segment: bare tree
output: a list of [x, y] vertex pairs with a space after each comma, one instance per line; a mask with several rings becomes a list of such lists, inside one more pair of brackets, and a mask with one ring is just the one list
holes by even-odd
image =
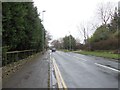
[[58, 38], [60, 39], [54, 40], [51, 42], [52, 46], [53, 46], [58, 49], [62, 49], [63, 47], [63, 38]]
[[87, 44], [88, 45], [88, 49], [91, 50], [91, 43], [89, 39], [90, 37], [94, 32], [97, 28], [98, 26], [98, 24], [94, 24], [90, 22], [86, 24], [85, 23], [80, 25], [81, 26], [77, 26], [77, 28], [80, 33], [80, 36], [81, 34], [84, 39], [84, 44]]
[[84, 42], [86, 45], [87, 41], [88, 37], [89, 39], [89, 32], [90, 28], [88, 24], [83, 23], [78, 26], [77, 27], [78, 30], [80, 34], [84, 39]]
[[86, 38], [86, 33], [85, 28], [83, 24], [82, 24], [78, 26], [77, 27], [77, 28], [80, 34], [80, 39], [81, 37], [81, 35], [84, 39], [85, 41]]
[[98, 17], [102, 20], [102, 24], [104, 25], [108, 25], [106, 24], [113, 18], [114, 10], [115, 7], [113, 7], [113, 4], [109, 2], [105, 3], [100, 3], [97, 10], [98, 12]]
[[45, 46], [47, 47], [50, 42], [48, 41], [52, 40], [52, 38], [51, 34], [47, 31], [46, 30], [46, 34], [45, 38], [46, 36]]

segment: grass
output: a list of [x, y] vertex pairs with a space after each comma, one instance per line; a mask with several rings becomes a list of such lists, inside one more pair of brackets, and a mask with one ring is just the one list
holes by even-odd
[[106, 58], [115, 59], [120, 59], [120, 54], [114, 54], [109, 52], [103, 51], [73, 51], [80, 54], [90, 55], [102, 57]]
[[70, 50], [63, 49], [59, 50], [65, 52], [70, 52]]

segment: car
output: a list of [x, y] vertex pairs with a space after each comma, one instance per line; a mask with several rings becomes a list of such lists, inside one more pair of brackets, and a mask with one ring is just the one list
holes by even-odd
[[52, 52], [55, 52], [56, 50], [56, 48], [52, 48]]

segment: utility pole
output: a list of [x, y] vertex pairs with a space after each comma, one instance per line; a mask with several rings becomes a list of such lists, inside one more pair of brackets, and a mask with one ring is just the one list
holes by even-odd
[[71, 51], [71, 35], [69, 30], [69, 45]]
[[85, 27], [83, 31], [84, 33], [84, 41], [86, 45], [86, 32]]

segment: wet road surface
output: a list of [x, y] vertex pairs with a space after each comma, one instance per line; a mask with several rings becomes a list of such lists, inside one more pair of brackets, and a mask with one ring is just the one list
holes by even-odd
[[66, 84], [68, 88], [118, 88], [118, 72], [120, 72], [118, 69], [118, 63], [111, 60], [108, 60], [104, 58], [92, 56], [88, 56], [74, 53], [70, 52], [65, 52], [67, 53], [60, 51], [55, 51], [57, 52], [52, 52], [51, 57], [53, 57], [55, 59], [59, 69]]
[[61, 73], [61, 75], [65, 82], [68, 88], [118, 88], [118, 73], [120, 72], [118, 69], [118, 63], [113, 60], [109, 60], [104, 58], [92, 56], [83, 55], [75, 53], [70, 52], [66, 52], [58, 51], [52, 53], [49, 51], [42, 56], [38, 56], [23, 66], [23, 68], [22, 68], [11, 76], [11, 77], [4, 81], [3, 79], [3, 88], [48, 88], [48, 73], [50, 57], [54, 58], [59, 69]]

